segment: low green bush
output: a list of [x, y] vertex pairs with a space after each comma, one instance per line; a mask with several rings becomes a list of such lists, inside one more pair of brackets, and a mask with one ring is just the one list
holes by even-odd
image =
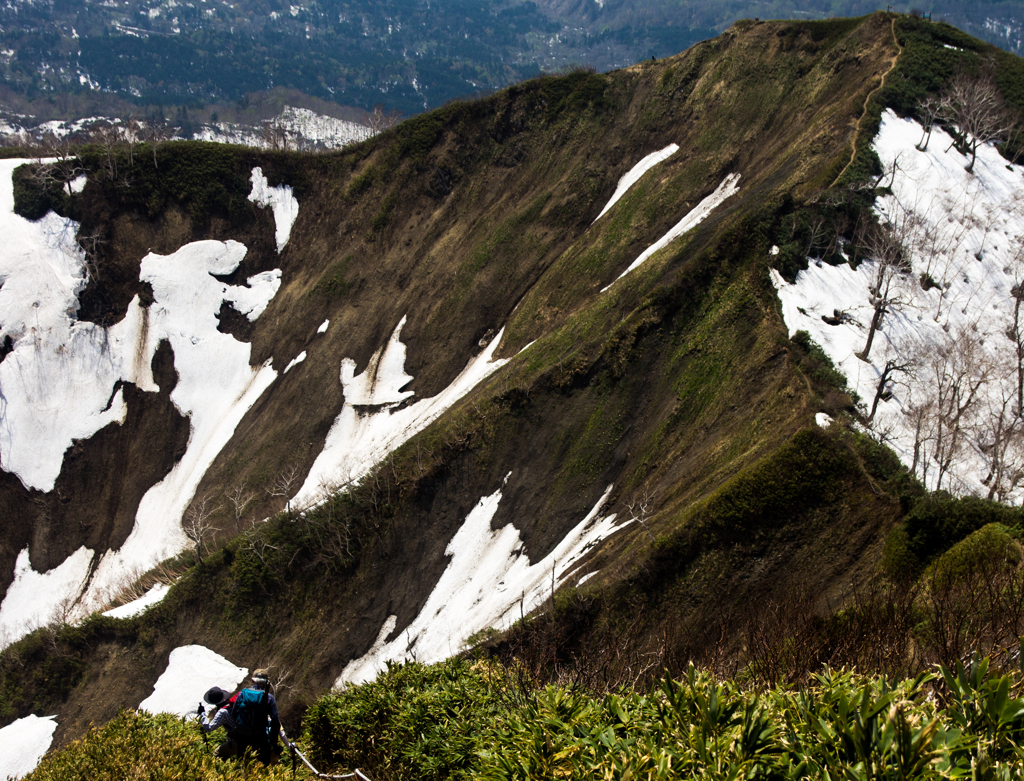
[[943, 491], [937, 491], [916, 502], [904, 520], [908, 551], [920, 567], [924, 566], [957, 543], [988, 524], [997, 523], [1009, 528], [1020, 527], [1024, 521], [1024, 509], [974, 497], [955, 498]]
[[994, 564], [998, 568], [1015, 569], [1020, 561], [1020, 552], [1013, 538], [1006, 527], [998, 523], [991, 523], [974, 532], [941, 555], [934, 563], [932, 571], [938, 587], [946, 587], [957, 582], [966, 580], [973, 574]]
[[244, 779], [279, 781], [292, 778], [291, 765], [285, 764], [268, 768], [257, 762], [222, 761], [215, 758], [211, 750], [223, 737], [223, 731], [214, 732], [205, 743], [195, 723], [164, 714], [154, 716], [143, 712], [125, 711], [105, 726], [92, 729], [82, 738], [72, 743], [62, 750], [45, 757], [34, 771], [24, 778], [28, 781], [122, 781], [126, 779], [188, 779], [192, 781], [240, 781]]
[[[374, 780], [472, 778], [484, 781], [705, 778], [720, 779], [893, 779], [1018, 778], [1024, 759], [1024, 699], [1015, 696], [1020, 681], [990, 674], [987, 659], [899, 681], [825, 668], [799, 690], [778, 686], [766, 691], [746, 688], [691, 667], [680, 679], [665, 678], [645, 694], [628, 690], [601, 695], [567, 685], [533, 689], [528, 679], [490, 662], [454, 659], [430, 666], [414, 663], [390, 666], [374, 682], [322, 697], [307, 713], [301, 748], [321, 773], [360, 770]], [[173, 717], [126, 712], [42, 761], [29, 781], [142, 778], [155, 779], [283, 779], [292, 776], [287, 762], [275, 768], [216, 761], [193, 724]]]
[[481, 765], [481, 742], [498, 716], [506, 710], [506, 699], [488, 664], [452, 659], [433, 666], [418, 664], [390, 664], [374, 683], [327, 695], [310, 707], [305, 720], [304, 737], [310, 745], [310, 758], [320, 772], [332, 772], [336, 769], [358, 767], [374, 779], [454, 779], [475, 777]]

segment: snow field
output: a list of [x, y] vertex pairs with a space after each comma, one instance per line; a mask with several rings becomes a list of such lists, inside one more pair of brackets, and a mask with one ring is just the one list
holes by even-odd
[[[179, 523], [205, 472], [233, 434], [242, 417], [278, 376], [269, 363], [254, 368], [249, 365], [251, 346], [217, 330], [217, 315], [222, 301], [232, 301], [240, 292], [213, 277], [233, 272], [246, 254], [246, 247], [236, 242], [203, 241], [190, 244], [167, 257], [151, 254], [143, 259], [140, 277], [152, 285], [155, 299], [150, 308], [149, 338], [154, 348], [164, 338], [173, 350], [178, 381], [170, 397], [178, 410], [190, 420], [191, 431], [185, 454], [162, 481], [151, 488], [141, 500], [133, 530], [119, 551], [106, 551], [98, 566], [83, 607], [88, 612], [101, 606], [122, 588], [124, 572], [143, 571], [186, 548], [188, 543]], [[242, 295], [262, 311], [280, 286], [280, 274], [270, 279], [262, 274], [248, 281], [255, 286]], [[262, 297], [255, 297], [254, 290], [262, 291]]]
[[[336, 688], [372, 680], [391, 661], [415, 660], [428, 664], [443, 660], [464, 650], [470, 636], [492, 627], [507, 627], [551, 598], [551, 592], [572, 577], [574, 567], [588, 551], [619, 528], [614, 525], [615, 515], [599, 516], [613, 488], [609, 487], [588, 515], [543, 559], [532, 565], [525, 554], [519, 532], [512, 523], [494, 531], [490, 526], [502, 499], [502, 488], [480, 500], [447, 546], [446, 553], [452, 559], [417, 617], [400, 635], [388, 642], [397, 625], [397, 617], [391, 616], [386, 620], [375, 643], [364, 656], [349, 663], [335, 683]], [[594, 574], [588, 572], [578, 583]]]
[[0, 609], [0, 648], [5, 647], [33, 631], [55, 620], [64, 621], [87, 583], [94, 552], [83, 546], [57, 567], [45, 573], [37, 573], [31, 568], [28, 547], [20, 552], [16, 562], [13, 581], [8, 589]]
[[78, 225], [52, 213], [34, 223], [14, 214], [12, 171], [27, 160], [0, 160], [0, 234], [5, 238], [0, 253], [0, 342], [9, 337], [15, 348], [0, 364], [0, 466], [20, 479], [26, 487], [50, 492], [58, 475], [65, 451], [75, 439], [86, 439], [111, 422], [120, 422], [126, 412], [119, 396], [111, 398], [114, 382], [119, 378], [118, 359], [103, 328], [75, 321], [79, 295], [87, 281], [84, 256], [74, 239]]
[[[873, 310], [868, 289], [874, 283], [878, 265], [866, 260], [855, 270], [846, 265], [834, 267], [814, 262], [790, 286], [774, 270], [772, 274], [790, 334], [803, 329], [825, 350], [869, 409], [887, 360], [912, 364], [910, 371], [894, 374], [890, 400], [880, 402], [873, 426], [909, 467], [913, 464], [916, 439], [919, 445], [918, 473], [930, 487], [986, 496], [990, 488], [981, 481], [987, 476], [985, 414], [1011, 396], [1016, 377], [1006, 361], [1013, 355], [1013, 343], [1005, 333], [1011, 324], [1014, 301], [1009, 290], [1022, 278], [1024, 235], [1024, 179], [1019, 168], [1008, 165], [993, 147], [980, 147], [973, 176], [965, 171], [966, 158], [951, 148], [951, 138], [939, 128], [934, 128], [926, 153], [914, 148], [924, 135], [921, 125], [886, 111], [874, 147], [891, 179], [892, 195], [877, 200], [878, 215], [905, 231], [914, 271], [897, 279], [896, 301], [884, 319], [866, 363], [854, 355], [864, 348]], [[940, 487], [936, 468], [922, 469], [934, 462], [935, 443], [915, 436], [915, 415], [926, 417], [939, 387], [936, 378], [953, 371], [956, 360], [969, 377], [986, 380], [980, 385], [962, 447]], [[845, 314], [839, 326], [825, 323], [821, 316], [832, 317], [837, 310]], [[926, 275], [935, 285], [926, 291], [920, 281]], [[1020, 498], [1019, 487], [1006, 498]]]
[[[310, 146], [328, 149], [336, 149], [368, 139], [373, 135], [372, 128], [357, 123], [317, 114], [311, 110], [286, 106], [280, 115], [266, 124], [270, 129], [283, 132], [291, 148], [306, 148]], [[253, 147], [268, 148], [271, 144], [260, 130], [236, 126], [230, 123], [220, 122], [213, 125], [204, 126], [195, 136], [196, 140], [240, 144]]]
[[[49, 574], [51, 588], [12, 587], [0, 608], [0, 643], [9, 644], [79, 598], [81, 602], [69, 617], [80, 617], [106, 603], [126, 585], [126, 579], [183, 550], [187, 542], [180, 528], [181, 518], [202, 476], [233, 433], [239, 421], [277, 376], [271, 366], [250, 367], [251, 346], [217, 330], [217, 315], [224, 300], [253, 322], [265, 309], [282, 283], [279, 269], [255, 275], [243, 286], [226, 285], [213, 276], [233, 273], [247, 252], [239, 242], [206, 241], [189, 244], [168, 256], [149, 254], [141, 262], [140, 279], [151, 284], [155, 299], [148, 309], [133, 299], [123, 320], [108, 329], [76, 319], [78, 296], [87, 282], [85, 259], [74, 239], [77, 225], [51, 214], [34, 223], [14, 215], [12, 171], [25, 160], [0, 161], [0, 228], [6, 240], [0, 251], [0, 339], [10, 336], [14, 347], [0, 365], [0, 467], [17, 475], [26, 487], [50, 492], [63, 466], [63, 455], [74, 440], [86, 440], [104, 426], [124, 421], [127, 410], [116, 382], [131, 382], [144, 391], [157, 392], [150, 366], [159, 343], [166, 340], [172, 348], [178, 380], [170, 399], [191, 424], [187, 452], [166, 477], [143, 497], [131, 535], [120, 551], [105, 551], [88, 586], [76, 573], [88, 570], [93, 552], [83, 549]], [[288, 188], [270, 188], [271, 202], [294, 200]], [[27, 552], [17, 574], [26, 585], [31, 582]], [[286, 241], [291, 224], [277, 224]]]

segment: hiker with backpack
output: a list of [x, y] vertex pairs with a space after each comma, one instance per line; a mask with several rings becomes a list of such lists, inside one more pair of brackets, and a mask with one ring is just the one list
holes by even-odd
[[222, 759], [237, 756], [244, 756], [247, 751], [254, 754], [265, 765], [277, 764], [281, 753], [278, 741], [281, 727], [275, 697], [267, 691], [269, 683], [267, 670], [254, 671], [251, 688], [244, 689], [231, 697], [227, 691], [215, 686], [205, 693], [204, 700], [212, 706], [210, 719], [200, 703], [197, 713], [203, 734], [224, 726], [228, 737], [215, 749], [215, 755]]

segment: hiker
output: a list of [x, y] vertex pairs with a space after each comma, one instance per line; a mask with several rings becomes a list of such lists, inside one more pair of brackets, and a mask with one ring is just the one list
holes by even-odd
[[205, 693], [204, 700], [212, 706], [209, 719], [201, 703], [197, 712], [202, 731], [206, 733], [223, 726], [227, 733], [227, 739], [214, 751], [217, 757], [223, 759], [236, 756], [243, 756], [248, 749], [265, 765], [277, 764], [281, 753], [278, 741], [281, 727], [275, 697], [267, 691], [269, 682], [267, 671], [262, 669], [254, 672], [251, 686], [232, 696], [225, 690], [215, 686]]

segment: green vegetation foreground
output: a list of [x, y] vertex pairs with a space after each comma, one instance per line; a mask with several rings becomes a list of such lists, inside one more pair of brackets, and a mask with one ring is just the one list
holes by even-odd
[[[1024, 777], [1024, 698], [1018, 697], [1024, 679], [990, 674], [987, 660], [895, 683], [828, 668], [799, 689], [778, 687], [763, 692], [720, 681], [692, 667], [681, 680], [664, 679], [647, 694], [627, 692], [597, 696], [562, 685], [533, 689], [517, 670], [486, 662], [452, 660], [436, 665], [393, 665], [373, 683], [324, 696], [308, 711], [302, 744], [321, 773], [359, 767], [373, 779], [622, 779], [699, 778], [722, 779], [1012, 779]], [[287, 760], [275, 768], [215, 761], [191, 722], [125, 711], [115, 720], [45, 760], [27, 779], [179, 779], [287, 779], [294, 773]], [[295, 776], [312, 776], [300, 763]]]

